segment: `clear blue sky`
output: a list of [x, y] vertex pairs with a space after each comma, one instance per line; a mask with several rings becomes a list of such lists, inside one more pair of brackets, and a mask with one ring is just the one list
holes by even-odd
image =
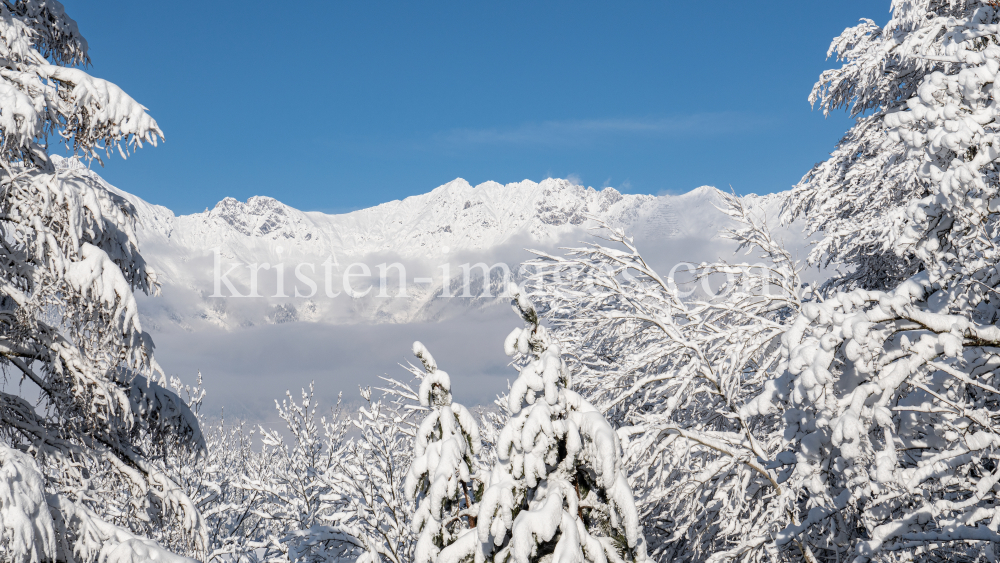
[[114, 157], [101, 172], [112, 184], [181, 213], [199, 212], [224, 197], [272, 196], [300, 209], [342, 212], [422, 193], [459, 176], [473, 183], [574, 176], [587, 185], [616, 187], [627, 193], [684, 192], [704, 184], [761, 194], [791, 187], [816, 162], [824, 159], [851, 123], [843, 112], [826, 119], [806, 101], [819, 72], [837, 63], [824, 60], [831, 39], [864, 16], [884, 25], [889, 15], [889, 0], [717, 2], [631, 1], [304, 1], [283, 3], [252, 1], [159, 2], [62, 0], [90, 43], [93, 74], [117, 83], [148, 108], [166, 133], [166, 144], [142, 150], [126, 162]]

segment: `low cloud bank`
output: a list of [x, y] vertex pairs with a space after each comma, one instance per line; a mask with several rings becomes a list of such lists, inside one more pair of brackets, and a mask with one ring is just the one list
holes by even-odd
[[224, 406], [227, 418], [236, 418], [267, 425], [277, 422], [273, 400], [283, 398], [287, 389], [296, 395], [313, 380], [321, 409], [325, 410], [336, 402], [338, 393], [343, 392], [345, 403], [357, 400], [359, 385], [380, 386], [380, 375], [407, 381], [410, 375], [399, 366], [413, 359], [410, 352], [413, 340], [420, 340], [432, 351], [441, 367], [451, 375], [456, 400], [470, 405], [491, 403], [497, 394], [506, 391], [508, 378], [512, 380], [517, 376], [503, 352], [503, 339], [520, 321], [507, 307], [495, 307], [482, 310], [471, 310], [461, 317], [438, 323], [336, 325], [300, 322], [260, 326], [234, 331], [212, 329], [195, 332], [174, 331], [155, 335], [157, 358], [167, 373], [192, 384], [199, 369], [203, 375], [206, 391], [205, 412], [211, 416], [219, 414]]

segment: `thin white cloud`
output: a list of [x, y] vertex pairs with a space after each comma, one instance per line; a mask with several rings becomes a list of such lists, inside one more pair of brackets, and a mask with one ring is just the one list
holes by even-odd
[[436, 136], [437, 141], [455, 145], [529, 145], [572, 146], [591, 143], [607, 138], [627, 136], [667, 136], [714, 135], [743, 132], [770, 126], [772, 122], [766, 118], [734, 112], [718, 112], [659, 118], [623, 118], [551, 121], [524, 124], [511, 128], [455, 129]]

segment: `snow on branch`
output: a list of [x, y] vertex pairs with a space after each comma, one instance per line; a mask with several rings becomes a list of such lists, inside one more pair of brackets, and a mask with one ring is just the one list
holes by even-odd
[[89, 75], [81, 70], [51, 65], [43, 65], [34, 70], [40, 78], [54, 81], [58, 86], [55, 96], [61, 101], [53, 107], [65, 121], [65, 129], [61, 134], [68, 139], [72, 137], [75, 149], [81, 150], [86, 155], [100, 160], [97, 150], [104, 144], [109, 149], [114, 146], [124, 158], [133, 149], [142, 147], [144, 141], [156, 146], [158, 139], [164, 139], [163, 134], [153, 118], [146, 113], [147, 109], [129, 96], [115, 84]]

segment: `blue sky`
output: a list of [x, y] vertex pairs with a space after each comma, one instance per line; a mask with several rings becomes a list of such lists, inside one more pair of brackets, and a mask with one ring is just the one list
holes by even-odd
[[826, 117], [810, 108], [806, 98], [820, 71], [837, 64], [824, 58], [831, 39], [864, 16], [884, 25], [889, 16], [889, 0], [734, 2], [611, 1], [304, 1], [288, 3], [217, 0], [196, 3], [63, 0], [90, 43], [93, 74], [116, 83], [148, 107], [166, 133], [167, 142], [124, 161], [116, 156], [101, 172], [112, 184], [181, 213], [199, 212], [227, 196], [269, 195], [301, 209], [342, 212], [422, 193], [459, 176], [473, 183], [570, 176], [595, 187], [609, 185], [629, 193], [679, 193], [707, 184], [743, 192], [766, 193], [789, 188], [816, 162], [824, 159], [852, 123], [843, 113]]

